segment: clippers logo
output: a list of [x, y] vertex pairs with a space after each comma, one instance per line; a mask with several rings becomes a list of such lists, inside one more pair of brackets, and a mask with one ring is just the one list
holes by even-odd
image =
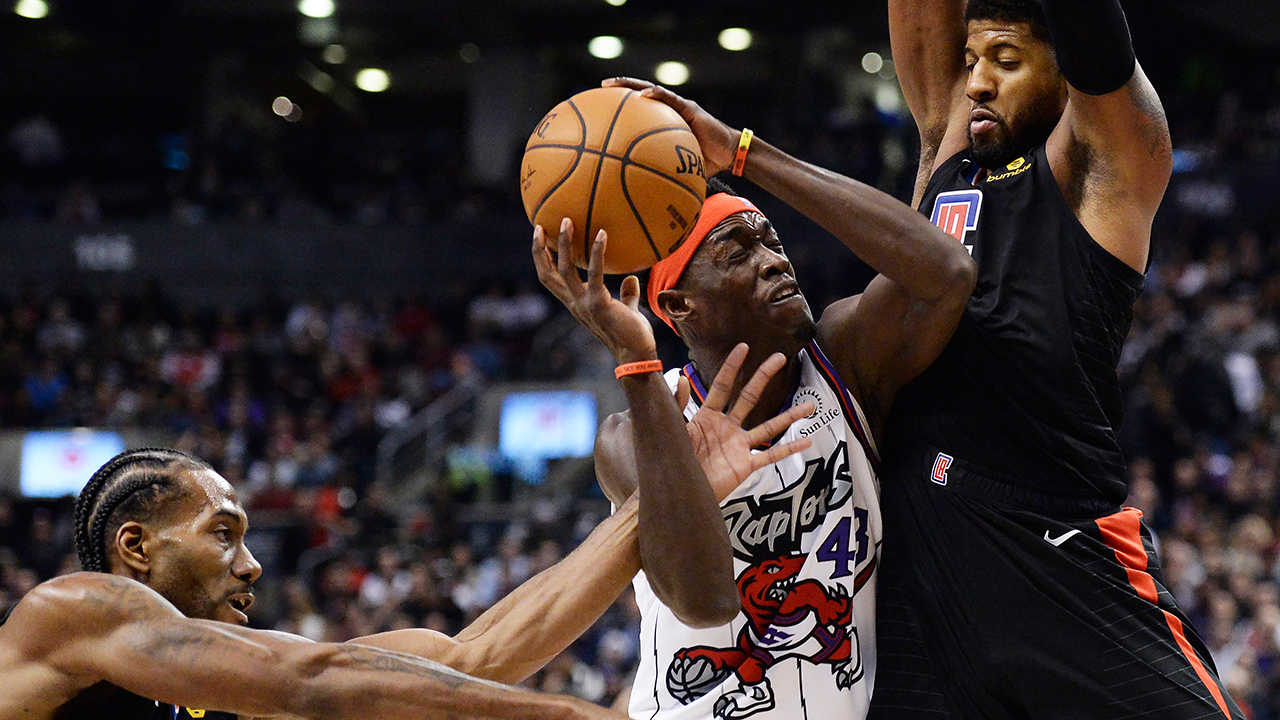
[[965, 244], [966, 248], [972, 253], [972, 245], [965, 243], [967, 233], [977, 229], [982, 202], [982, 192], [977, 190], [942, 192], [936, 199], [931, 221], [945, 232]]
[[953, 457], [939, 452], [934, 464], [931, 479], [934, 483], [945, 486], [948, 481], [947, 470], [954, 460]]

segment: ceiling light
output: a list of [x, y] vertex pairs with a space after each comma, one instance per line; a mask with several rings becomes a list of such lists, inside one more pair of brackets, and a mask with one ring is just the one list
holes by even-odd
[[281, 96], [275, 99], [272, 104], [272, 111], [277, 115], [281, 117], [286, 117], [292, 112], [294, 105], [288, 98]]
[[903, 101], [897, 86], [891, 83], [881, 83], [876, 88], [874, 94], [874, 101], [878, 110], [887, 114], [898, 114], [902, 109]]
[[613, 59], [619, 57], [623, 51], [623, 43], [618, 37], [612, 36], [599, 36], [590, 40], [588, 44], [588, 51], [593, 57], [604, 59]]
[[620, 7], [624, 5], [628, 0], [604, 0], [610, 5], [616, 7]]
[[337, 44], [331, 44], [326, 46], [322, 52], [322, 58], [327, 63], [336, 65], [344, 63], [347, 58], [347, 52], [344, 46]]
[[388, 74], [383, 70], [376, 68], [368, 68], [360, 70], [356, 77], [355, 81], [358, 88], [367, 92], [375, 93], [384, 91], [389, 87], [390, 81]]
[[661, 84], [675, 86], [684, 84], [689, 78], [690, 72], [688, 66], [681, 62], [670, 61], [659, 64], [655, 69], [655, 77]]
[[748, 30], [743, 28], [726, 28], [719, 33], [718, 40], [720, 46], [726, 50], [735, 51], [741, 51], [747, 49], [752, 45], [753, 39], [752, 33]]
[[45, 0], [19, 0], [14, 7], [14, 12], [21, 17], [32, 19], [41, 19], [48, 15], [49, 9]]
[[328, 93], [332, 91], [335, 85], [335, 82], [332, 76], [316, 69], [314, 72], [308, 73], [305, 79], [308, 84], [316, 90], [322, 93]]
[[869, 74], [874, 74], [879, 72], [884, 66], [884, 61], [881, 55], [875, 52], [869, 52], [862, 57], [861, 64], [862, 68]]
[[332, 16], [336, 10], [336, 6], [334, 0], [299, 0], [297, 7], [300, 13], [308, 17], [317, 18], [326, 18]]

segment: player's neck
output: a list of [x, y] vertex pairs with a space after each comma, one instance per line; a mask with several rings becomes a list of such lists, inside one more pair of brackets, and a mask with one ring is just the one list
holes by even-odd
[[[744, 427], [751, 428], [764, 422], [776, 415], [790, 396], [796, 385], [800, 369], [798, 349], [787, 353], [784, 349], [757, 344], [751, 346], [731, 392], [731, 402], [736, 401], [739, 393], [761, 364], [774, 353], [781, 352], [787, 357], [787, 364], [766, 387], [759, 400], [744, 422]], [[690, 348], [690, 358], [699, 379], [705, 387], [709, 388], [731, 350], [733, 346], [713, 350], [709, 348]]]

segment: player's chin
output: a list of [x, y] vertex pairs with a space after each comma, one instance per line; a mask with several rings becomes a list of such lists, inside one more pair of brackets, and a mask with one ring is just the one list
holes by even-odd
[[799, 293], [781, 301], [769, 303], [766, 310], [770, 323], [775, 326], [792, 330], [798, 335], [807, 332], [811, 334], [816, 325], [810, 308], [805, 297]]

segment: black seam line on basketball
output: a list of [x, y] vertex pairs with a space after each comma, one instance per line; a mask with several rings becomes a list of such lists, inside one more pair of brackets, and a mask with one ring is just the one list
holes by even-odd
[[661, 177], [669, 181], [685, 191], [695, 198], [701, 198], [696, 190], [658, 169], [625, 157], [599, 151], [567, 145], [542, 144], [529, 148], [529, 150], [541, 148], [570, 149], [579, 150], [581, 154], [590, 154], [599, 156], [603, 159], [615, 160], [623, 164], [624, 168], [630, 166]]
[[[620, 161], [622, 165], [619, 176], [620, 184], [626, 200], [643, 233], [655, 256], [655, 261], [660, 261], [663, 259], [661, 254], [655, 243], [644, 219], [639, 212], [636, 205], [632, 199], [627, 186], [625, 171], [626, 171], [626, 165], [625, 161]], [[604, 160], [603, 158], [600, 163], [603, 164]]]
[[[603, 151], [590, 149], [585, 147], [559, 143], [539, 143], [539, 144], [527, 147], [526, 152], [540, 148], [569, 149], [600, 156], [604, 158], [617, 160], [627, 165], [632, 165], [667, 179], [685, 190], [695, 197], [700, 197], [697, 191], [679, 180], [654, 167], [636, 161], [626, 156], [620, 156]], [[666, 126], [648, 131], [647, 135], [655, 134], [661, 132], [678, 130], [687, 132], [686, 127], [672, 126]], [[628, 155], [632, 148], [628, 148]]]
[[696, 196], [696, 191], [685, 185], [676, 178], [667, 176], [654, 168], [651, 168], [641, 163], [630, 160], [630, 154], [638, 143], [647, 138], [654, 135], [674, 130], [686, 130], [681, 127], [666, 126], [649, 130], [635, 137], [627, 148], [624, 154], [628, 162], [644, 169], [657, 172], [668, 178], [674, 183], [683, 187]]
[[[525, 146], [525, 152], [532, 150], [543, 148], [580, 149], [590, 153], [601, 154], [614, 159], [621, 159], [622, 156], [608, 153], [607, 150], [598, 150], [585, 148], [585, 135], [582, 144], [574, 144], [558, 142], [539, 142]], [[662, 126], [648, 131], [650, 134], [658, 132], [669, 131], [680, 131], [689, 132], [687, 126]]]
[[[584, 230], [584, 248], [583, 259], [589, 263], [591, 243], [591, 223], [598, 183], [603, 167], [603, 158], [599, 161], [589, 198], [586, 220], [586, 226]], [[636, 93], [632, 90], [628, 90], [628, 92], [618, 104], [601, 147], [607, 149], [618, 118], [626, 102]], [[585, 131], [583, 139], [585, 144]]]
[[581, 160], [582, 154], [585, 150], [586, 136], [586, 126], [584, 118], [571, 100], [566, 101], [577, 117], [581, 128], [581, 145], [575, 146], [564, 145], [564, 147], [579, 150], [571, 167], [553, 187], [547, 191], [537, 205], [532, 217], [535, 222], [541, 209], [549, 199], [573, 174]]

